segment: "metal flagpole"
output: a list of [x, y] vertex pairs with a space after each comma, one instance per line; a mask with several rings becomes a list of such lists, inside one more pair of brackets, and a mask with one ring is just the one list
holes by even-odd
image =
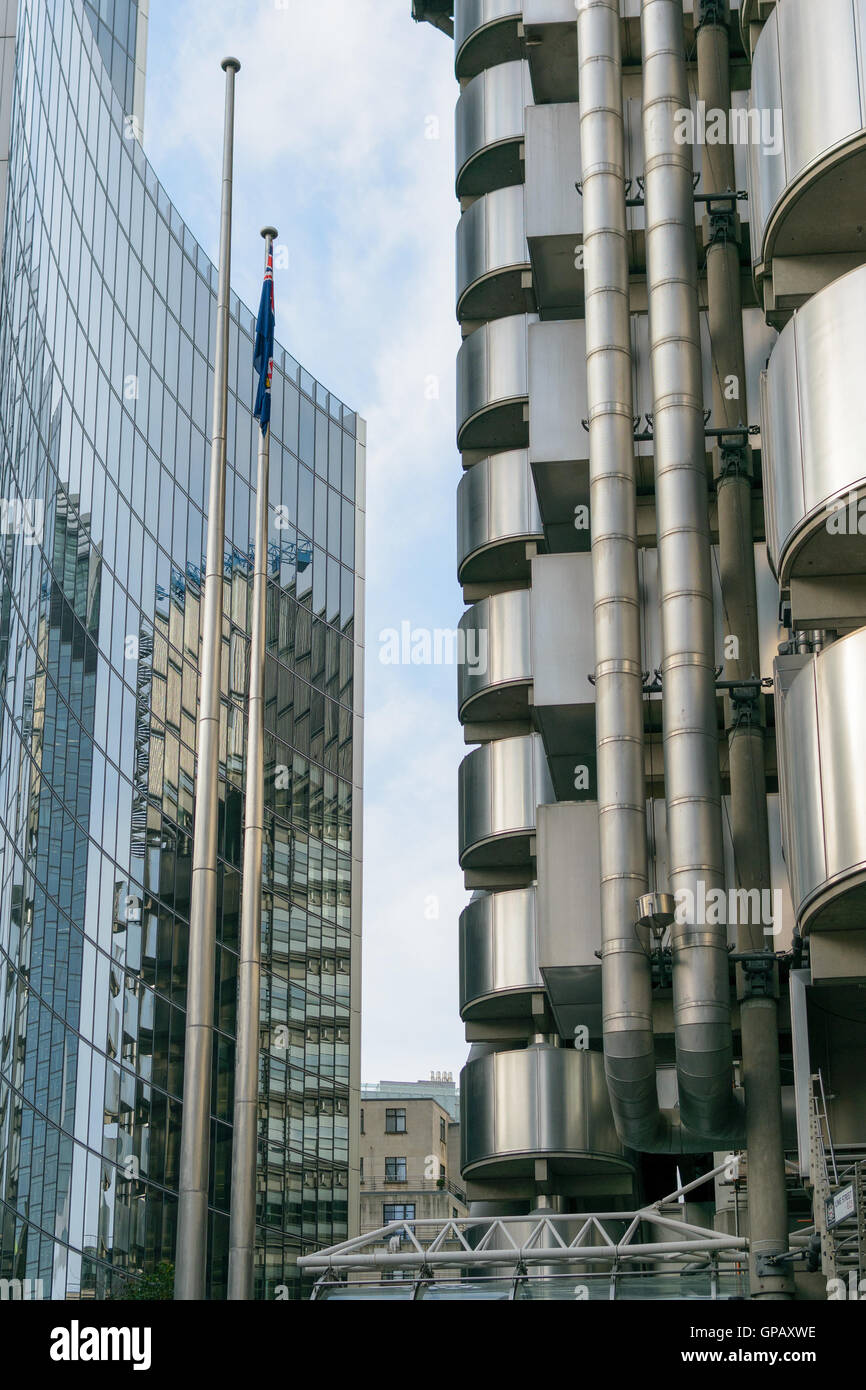
[[[256, 503], [256, 529], [251, 628], [241, 928], [239, 957], [228, 1281], [229, 1300], [249, 1300], [253, 1298], [257, 1165], [258, 1063], [259, 1056], [261, 892], [264, 821], [264, 711], [269, 471], [269, 429], [259, 433]], [[268, 226], [261, 231], [266, 243], [265, 262], [267, 268], [277, 230]]]
[[189, 941], [183, 1101], [176, 1252], [175, 1300], [200, 1300], [205, 1297], [208, 1220], [209, 1153], [213, 1026], [219, 777], [220, 670], [225, 520], [228, 349], [235, 77], [241, 66], [237, 59], [228, 56], [221, 65], [226, 75], [220, 250], [206, 572], [203, 612], [200, 687], [196, 742], [197, 760]]

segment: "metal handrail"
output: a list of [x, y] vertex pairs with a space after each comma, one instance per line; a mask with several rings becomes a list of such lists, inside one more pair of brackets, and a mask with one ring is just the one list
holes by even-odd
[[440, 1191], [447, 1192], [465, 1203], [465, 1191], [449, 1178], [443, 1180], [435, 1179], [407, 1177], [406, 1179], [390, 1179], [378, 1174], [360, 1178], [362, 1191], [373, 1192], [394, 1192], [395, 1196], [406, 1191], [416, 1191], [431, 1192]]
[[824, 1089], [822, 1073], [820, 1067], [817, 1072], [817, 1078], [821, 1094], [822, 1116], [827, 1137], [827, 1142], [833, 1169], [834, 1178], [833, 1179], [835, 1186], [839, 1181], [834, 1148], [831, 1134], [826, 1102], [826, 1095]]

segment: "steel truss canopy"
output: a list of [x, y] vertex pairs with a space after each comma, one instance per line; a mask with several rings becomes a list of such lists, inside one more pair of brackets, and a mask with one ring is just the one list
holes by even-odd
[[[398, 1220], [359, 1237], [300, 1258], [297, 1265], [306, 1273], [332, 1273], [407, 1270], [431, 1271], [489, 1266], [521, 1272], [535, 1266], [554, 1266], [562, 1273], [571, 1265], [617, 1265], [629, 1262], [680, 1263], [693, 1267], [724, 1259], [742, 1261], [749, 1247], [746, 1237], [728, 1235], [684, 1222], [676, 1216], [663, 1214], [656, 1206], [628, 1212], [614, 1212], [435, 1219]], [[655, 1240], [646, 1238], [650, 1232], [657, 1233]]]

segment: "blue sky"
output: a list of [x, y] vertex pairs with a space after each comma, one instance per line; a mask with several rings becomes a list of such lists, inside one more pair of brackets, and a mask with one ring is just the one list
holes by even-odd
[[224, 80], [218, 63], [227, 53], [238, 57], [232, 284], [250, 306], [261, 292], [262, 225], [276, 224], [290, 264], [274, 277], [278, 338], [305, 367], [368, 421], [367, 492], [367, 616], [364, 1015], [363, 1079], [418, 1079], [435, 1070], [459, 1070], [467, 1050], [457, 1012], [457, 918], [466, 898], [457, 864], [457, 764], [465, 751], [456, 715], [456, 673], [452, 666], [394, 666], [379, 661], [379, 634], [408, 620], [415, 627], [454, 628], [462, 610], [455, 569], [455, 491], [461, 469], [454, 442], [454, 358], [460, 339], [454, 316], [454, 233], [459, 210], [453, 196], [453, 47], [439, 31], [412, 22], [406, 0], [151, 0], [144, 144], [162, 182], [199, 241], [216, 258]]

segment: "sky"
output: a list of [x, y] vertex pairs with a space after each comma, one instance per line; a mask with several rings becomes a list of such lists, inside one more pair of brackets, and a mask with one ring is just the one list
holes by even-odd
[[462, 470], [455, 443], [454, 362], [460, 338], [454, 315], [454, 237], [459, 208], [454, 197], [453, 113], [456, 96], [452, 45], [443, 33], [410, 20], [411, 0], [184, 0], [151, 0], [144, 148], [176, 207], [211, 257], [217, 259], [224, 90], [221, 58], [235, 55], [243, 65], [237, 76], [232, 285], [249, 306], [257, 305], [261, 283], [263, 225], [276, 225], [289, 265], [274, 274], [278, 339], [304, 367], [367, 420], [366, 684], [362, 1079], [417, 1080], [444, 1069], [457, 1074], [468, 1052], [458, 1014], [457, 922], [467, 898], [457, 863], [457, 767], [465, 749], [457, 720], [455, 667], [385, 664], [381, 635], [407, 621], [415, 628], [455, 628], [463, 609], [456, 577], [455, 491]]

